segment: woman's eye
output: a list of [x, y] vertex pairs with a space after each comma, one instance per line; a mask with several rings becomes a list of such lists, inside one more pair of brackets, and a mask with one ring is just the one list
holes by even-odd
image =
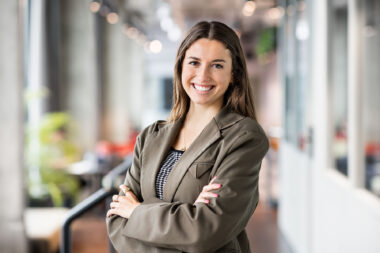
[[223, 65], [219, 64], [214, 64], [213, 66], [218, 69], [223, 69]]
[[190, 64], [188, 65], [197, 66], [198, 64], [198, 62], [196, 61], [192, 61], [188, 63]]

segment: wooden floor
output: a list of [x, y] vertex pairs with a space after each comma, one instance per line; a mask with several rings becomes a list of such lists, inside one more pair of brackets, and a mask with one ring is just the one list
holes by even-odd
[[88, 215], [79, 219], [73, 223], [72, 228], [72, 253], [108, 253], [108, 238], [106, 230], [105, 220], [98, 215]]
[[251, 218], [247, 226], [247, 232], [251, 247], [252, 253], [293, 253], [286, 241], [283, 237], [278, 228], [277, 221], [277, 211], [260, 202], [254, 214]]
[[[264, 204], [260, 203], [258, 206], [247, 227], [247, 231], [251, 247], [253, 253], [292, 253], [285, 240], [284, 240], [279, 232], [277, 225], [277, 212], [271, 208], [268, 207]], [[108, 253], [108, 242], [105, 223], [103, 218], [99, 215], [91, 214], [81, 218], [73, 223], [72, 231], [73, 253]]]

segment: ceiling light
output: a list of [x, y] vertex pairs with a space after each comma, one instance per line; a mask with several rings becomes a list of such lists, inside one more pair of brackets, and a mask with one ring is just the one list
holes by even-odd
[[267, 14], [266, 14], [269, 19], [276, 20], [280, 19], [284, 14], [284, 9], [281, 7], [272, 7], [274, 8], [270, 8], [267, 12]]
[[169, 17], [167, 17], [163, 18], [160, 22], [160, 25], [161, 29], [167, 32], [168, 31], [172, 29], [174, 24], [173, 20]]
[[89, 8], [92, 13], [95, 13], [99, 11], [100, 7], [101, 6], [99, 2], [94, 1], [90, 3], [90, 7]]
[[297, 38], [298, 39], [302, 41], [307, 40], [309, 38], [309, 34], [310, 34], [308, 22], [303, 18], [298, 21], [296, 25], [296, 29], [295, 33]]
[[168, 38], [172, 41], [178, 41], [180, 39], [181, 35], [181, 31], [178, 27], [178, 26], [175, 25], [172, 29], [168, 31]]
[[246, 16], [252, 16], [256, 8], [256, 3], [252, 1], [247, 1], [244, 5], [242, 12], [243, 15]]
[[157, 40], [152, 40], [154, 41], [150, 42], [149, 47], [150, 51], [157, 54], [161, 52], [162, 48], [162, 46], [161, 42]]
[[108, 14], [107, 15], [107, 21], [111, 24], [115, 24], [117, 23], [119, 18], [117, 13], [113, 12], [112, 12]]

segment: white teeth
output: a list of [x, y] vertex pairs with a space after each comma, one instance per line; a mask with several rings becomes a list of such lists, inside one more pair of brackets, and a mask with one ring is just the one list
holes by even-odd
[[199, 90], [200, 91], [207, 91], [211, 89], [213, 87], [211, 86], [206, 86], [208, 87], [196, 85], [194, 84], [195, 89]]

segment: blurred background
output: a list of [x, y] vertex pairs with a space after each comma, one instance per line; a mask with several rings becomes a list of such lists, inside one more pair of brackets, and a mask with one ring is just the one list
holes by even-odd
[[[260, 203], [247, 228], [253, 252], [274, 253], [335, 253], [380, 252], [380, 58], [380, 1], [374, 0], [190, 0], [16, 0], [12, 1], [0, 0], [0, 252], [57, 252], [63, 244], [62, 228], [73, 207], [90, 199], [101, 189], [109, 192], [113, 181], [107, 185], [104, 179], [115, 168], [123, 164], [132, 152], [137, 134], [147, 125], [158, 119], [165, 119], [170, 112], [175, 54], [181, 40], [192, 25], [202, 20], [222, 21], [234, 29], [241, 39], [254, 92], [259, 122], [269, 136], [271, 147], [263, 162], [260, 180]], [[104, 222], [107, 200], [103, 197], [70, 225], [72, 252], [111, 252]]]

